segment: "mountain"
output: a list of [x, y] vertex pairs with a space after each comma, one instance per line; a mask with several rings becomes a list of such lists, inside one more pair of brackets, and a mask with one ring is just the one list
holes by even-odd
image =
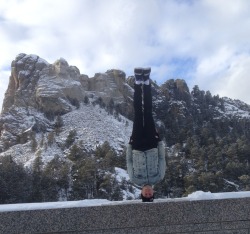
[[125, 83], [125, 73], [118, 70], [110, 70], [105, 73], [98, 73], [91, 79], [86, 75], [81, 75], [79, 71], [76, 67], [68, 65], [67, 61], [61, 58], [53, 64], [49, 64], [44, 60], [37, 56], [31, 55], [19, 54], [12, 63], [11, 68], [12, 70], [9, 85], [5, 95], [1, 116], [0, 124], [1, 134], [1, 152], [12, 146], [17, 144], [23, 136], [32, 131], [37, 132], [46, 132], [52, 128], [51, 121], [55, 116], [62, 115], [70, 112], [79, 107], [80, 103], [90, 99], [91, 103], [98, 103], [111, 106], [115, 105], [123, 111], [128, 113], [132, 112], [131, 106], [133, 91], [131, 87]]
[[[138, 190], [130, 184], [128, 179], [125, 175], [125, 148], [132, 130], [133, 110], [133, 89], [134, 77], [127, 77], [123, 71], [115, 69], [108, 70], [104, 73], [96, 73], [94, 77], [90, 78], [86, 75], [80, 74], [78, 67], [70, 66], [66, 60], [62, 58], [51, 64], [36, 55], [19, 54], [11, 64], [11, 72], [8, 88], [6, 92], [0, 117], [0, 170], [0, 185], [6, 188], [5, 197], [0, 198], [3, 204], [14, 199], [7, 194], [16, 193], [13, 189], [9, 191], [8, 181], [13, 181], [15, 187], [27, 187], [20, 202], [27, 201], [51, 201], [60, 199], [105, 198], [116, 200], [133, 198], [138, 195]], [[210, 92], [201, 90], [196, 86], [190, 91], [185, 81], [181, 79], [171, 79], [159, 86], [152, 81], [152, 87], [154, 110], [154, 116], [159, 133], [166, 143], [167, 161], [167, 169], [165, 179], [155, 187], [158, 196], [181, 196], [197, 190], [205, 190], [215, 192], [245, 190], [249, 190], [250, 175], [249, 171], [250, 135], [250, 106], [239, 100], [233, 100], [227, 97], [212, 96]], [[22, 183], [16, 184], [17, 179], [12, 176], [11, 170], [18, 171], [23, 179]]]

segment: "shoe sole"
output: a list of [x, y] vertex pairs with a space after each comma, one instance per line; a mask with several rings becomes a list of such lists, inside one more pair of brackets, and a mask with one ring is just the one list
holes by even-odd
[[134, 68], [134, 73], [138, 75], [142, 75], [143, 73], [143, 68], [139, 67], [135, 67], [137, 68]]
[[151, 68], [149, 67], [147, 68], [143, 68], [143, 73], [150, 74], [151, 70]]

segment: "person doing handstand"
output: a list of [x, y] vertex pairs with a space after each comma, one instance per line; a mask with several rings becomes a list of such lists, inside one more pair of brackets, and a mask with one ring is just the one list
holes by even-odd
[[134, 120], [132, 134], [130, 138], [126, 153], [127, 169], [130, 179], [134, 183], [142, 187], [141, 196], [143, 202], [152, 202], [154, 199], [154, 194], [153, 185], [159, 182], [164, 178], [166, 166], [165, 155], [165, 149], [164, 144], [156, 130], [152, 114], [152, 102], [151, 85], [149, 77], [150, 76], [151, 68], [135, 68], [134, 71], [135, 75], [134, 94]]

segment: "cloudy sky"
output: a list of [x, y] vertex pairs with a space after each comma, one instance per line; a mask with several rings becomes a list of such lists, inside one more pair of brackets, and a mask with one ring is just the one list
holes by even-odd
[[67, 60], [69, 64], [77, 66], [81, 73], [93, 77], [96, 72], [104, 72], [109, 69], [116, 68], [125, 71], [127, 76], [132, 75], [134, 66], [149, 66], [153, 69], [151, 78], [161, 84], [168, 79], [179, 78], [186, 80], [190, 90], [197, 84], [201, 90], [209, 91], [214, 95], [226, 96], [235, 99], [239, 99], [250, 104], [250, 0], [244, 0], [52, 0], [0, 0], [0, 107], [9, 81], [11, 61], [20, 53], [35, 54], [52, 63], [61, 57]]

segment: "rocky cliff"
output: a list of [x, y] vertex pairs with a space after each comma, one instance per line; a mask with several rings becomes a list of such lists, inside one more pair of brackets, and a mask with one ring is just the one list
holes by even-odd
[[126, 82], [124, 71], [112, 69], [104, 73], [96, 73], [94, 77], [90, 78], [86, 75], [81, 74], [78, 68], [74, 66], [70, 66], [66, 60], [61, 58], [54, 62], [56, 63], [50, 64], [38, 56], [34, 55], [19, 54], [11, 64], [11, 72], [8, 89], [5, 94], [0, 121], [1, 145], [1, 151], [20, 142], [20, 137], [25, 133], [32, 131], [47, 131], [51, 123], [41, 115], [45, 115], [51, 117], [68, 113], [74, 109], [80, 103], [89, 98], [100, 101], [105, 105], [111, 104], [115, 106], [119, 106], [120, 109], [128, 112], [132, 112], [131, 106], [133, 90]]

